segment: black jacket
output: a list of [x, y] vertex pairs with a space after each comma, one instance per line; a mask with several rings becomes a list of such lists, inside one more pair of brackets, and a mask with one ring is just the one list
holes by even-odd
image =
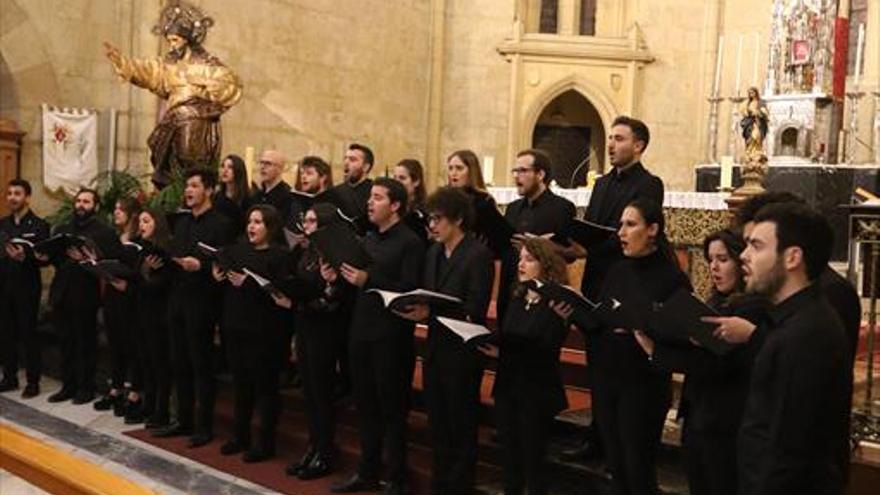
[[[0, 246], [3, 251], [0, 255], [0, 294], [4, 297], [9, 297], [13, 294], [25, 293], [27, 294], [38, 293], [41, 287], [40, 269], [43, 264], [34, 258], [33, 251], [26, 249], [26, 258], [20, 262], [9, 259], [6, 255], [4, 246]], [[35, 243], [47, 239], [51, 230], [49, 224], [29, 210], [16, 224], [13, 214], [0, 219], [0, 230], [11, 238], [20, 238]]]
[[746, 409], [738, 439], [740, 493], [751, 495], [818, 494], [843, 494], [846, 476], [849, 441], [849, 414], [852, 386], [852, 373], [848, 349], [849, 345], [841, 321], [818, 286], [814, 284], [793, 295], [770, 310], [770, 328], [754, 362]]
[[[590, 222], [616, 228], [618, 227], [621, 215], [627, 204], [636, 199], [643, 198], [649, 199], [662, 205], [664, 198], [664, 186], [662, 180], [646, 170], [641, 163], [637, 163], [621, 174], [616, 169], [598, 179], [591, 194], [585, 217]], [[606, 241], [590, 249], [581, 286], [583, 294], [593, 299], [600, 291], [605, 275], [612, 266], [624, 257], [619, 242], [615, 235]]]

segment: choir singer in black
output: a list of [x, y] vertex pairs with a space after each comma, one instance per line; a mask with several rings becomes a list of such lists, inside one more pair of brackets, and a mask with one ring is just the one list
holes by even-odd
[[[435, 494], [463, 495], [472, 494], [477, 456], [480, 395], [485, 359], [473, 343], [467, 343], [438, 321], [428, 305], [414, 305], [403, 316], [414, 321], [427, 321], [429, 330], [424, 372], [426, 398], [432, 437], [433, 462], [431, 491]], [[427, 250], [423, 288], [459, 298], [463, 303], [463, 315], [455, 315], [474, 323], [484, 325], [492, 291], [494, 268], [492, 252], [469, 232], [473, 216], [469, 197], [458, 188], [444, 187], [432, 194], [427, 201], [429, 223], [435, 243]]]
[[0, 234], [5, 240], [0, 252], [0, 317], [4, 322], [0, 331], [0, 346], [2, 350], [3, 379], [0, 383], [0, 393], [18, 389], [19, 345], [23, 345], [27, 384], [22, 394], [22, 398], [32, 398], [40, 393], [39, 385], [42, 371], [41, 353], [37, 331], [37, 322], [42, 285], [39, 268], [46, 264], [46, 259], [27, 247], [14, 241], [19, 240], [34, 244], [47, 239], [50, 229], [48, 223], [36, 215], [30, 208], [31, 184], [23, 179], [14, 179], [8, 183], [6, 199], [10, 214], [0, 220]]
[[[382, 456], [383, 435], [388, 451], [389, 481], [384, 490], [387, 495], [408, 493], [406, 453], [406, 422], [410, 401], [411, 383], [415, 357], [413, 337], [415, 325], [386, 309], [380, 296], [366, 290], [377, 289], [404, 292], [415, 289], [421, 281], [424, 253], [423, 242], [400, 220], [407, 207], [407, 194], [403, 185], [393, 179], [379, 178], [374, 181], [367, 207], [368, 218], [376, 229], [367, 234], [363, 245], [374, 261], [368, 269], [359, 269], [343, 263], [338, 275], [360, 289], [356, 299], [350, 337], [350, 359], [353, 377], [355, 403], [359, 414], [359, 428], [362, 456], [357, 473], [342, 483], [332, 486], [332, 491], [338, 493], [377, 490]], [[330, 276], [328, 282], [334, 282], [335, 277]]]

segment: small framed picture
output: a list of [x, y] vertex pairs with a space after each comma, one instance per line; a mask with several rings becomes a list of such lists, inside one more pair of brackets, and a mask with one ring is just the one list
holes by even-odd
[[803, 65], [809, 63], [811, 56], [811, 48], [808, 40], [795, 40], [792, 42], [791, 59], [791, 65]]

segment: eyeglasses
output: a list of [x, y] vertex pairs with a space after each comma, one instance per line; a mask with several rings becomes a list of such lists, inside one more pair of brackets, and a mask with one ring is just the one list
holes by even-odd
[[521, 167], [516, 167], [511, 170], [511, 173], [514, 175], [524, 174], [528, 172], [534, 172], [535, 170], [531, 168]]
[[436, 223], [437, 223], [445, 217], [443, 215], [431, 214], [432, 215], [428, 215], [427, 219], [429, 224]]

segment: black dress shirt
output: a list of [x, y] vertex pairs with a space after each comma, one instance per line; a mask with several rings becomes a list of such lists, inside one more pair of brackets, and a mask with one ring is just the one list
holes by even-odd
[[367, 269], [368, 277], [366, 285], [359, 291], [356, 299], [351, 330], [351, 338], [356, 341], [373, 341], [395, 336], [402, 336], [415, 330], [412, 322], [399, 317], [385, 308], [381, 297], [374, 293], [365, 292], [370, 289], [390, 290], [396, 292], [405, 292], [417, 288], [421, 281], [425, 249], [419, 238], [402, 222], [398, 222], [384, 232], [370, 231], [364, 240], [364, 247], [374, 261]]
[[233, 224], [234, 234], [237, 237], [243, 236], [247, 220], [245, 216], [252, 203], [252, 198], [248, 197], [242, 198], [240, 202], [236, 202], [229, 198], [221, 191], [216, 194], [213, 199], [213, 206], [216, 211], [227, 218]]
[[841, 321], [818, 286], [814, 284], [793, 295], [770, 310], [770, 329], [755, 360], [746, 409], [738, 439], [740, 466], [740, 493], [752, 495], [803, 494], [843, 494], [846, 476], [849, 441], [849, 414], [852, 386], [852, 371], [849, 365], [848, 342]]
[[211, 273], [212, 267], [211, 260], [200, 252], [196, 247], [199, 242], [218, 248], [228, 245], [234, 240], [233, 224], [212, 207], [200, 215], [196, 216], [189, 212], [179, 215], [174, 226], [174, 235], [170, 251], [172, 255], [181, 257], [190, 256], [198, 258], [201, 263], [201, 269], [195, 272], [179, 271], [174, 284], [179, 294], [187, 296], [197, 296], [208, 288], [214, 285]]
[[292, 198], [290, 185], [282, 180], [269, 190], [265, 190], [262, 186], [256, 189], [252, 198], [251, 204], [269, 204], [276, 208], [281, 218], [287, 218], [289, 214]]
[[517, 233], [528, 233], [539, 235], [561, 232], [568, 227], [576, 212], [574, 204], [570, 201], [553, 193], [549, 188], [532, 201], [527, 198], [520, 198], [509, 204], [505, 211], [505, 218]]
[[370, 196], [373, 183], [371, 179], [365, 179], [356, 185], [352, 185], [346, 181], [334, 187], [333, 189], [336, 200], [341, 211], [348, 217], [354, 219], [359, 232], [363, 234], [367, 231], [374, 229], [367, 219], [367, 202]]
[[[618, 228], [621, 215], [627, 204], [636, 199], [643, 198], [653, 200], [662, 206], [664, 197], [663, 181], [649, 172], [638, 162], [622, 172], [616, 169], [598, 179], [592, 191], [585, 217], [588, 221], [602, 225]], [[599, 293], [605, 275], [612, 265], [623, 258], [619, 242], [615, 235], [606, 241], [591, 248], [588, 254], [586, 266], [581, 288], [585, 296], [593, 298]]]
[[403, 222], [416, 234], [426, 247], [431, 243], [428, 228], [428, 215], [420, 209], [415, 209], [410, 209], [404, 217]]
[[[6, 257], [5, 246], [0, 246], [3, 251], [0, 257], [0, 292], [7, 294], [22, 291], [29, 294], [31, 289], [41, 286], [40, 271], [42, 264], [34, 258], [32, 250], [25, 249], [26, 257], [22, 262], [15, 261]], [[13, 214], [0, 219], [0, 231], [8, 235], [10, 239], [19, 238], [35, 243], [42, 241], [49, 237], [50, 225], [30, 210], [17, 222]]]

